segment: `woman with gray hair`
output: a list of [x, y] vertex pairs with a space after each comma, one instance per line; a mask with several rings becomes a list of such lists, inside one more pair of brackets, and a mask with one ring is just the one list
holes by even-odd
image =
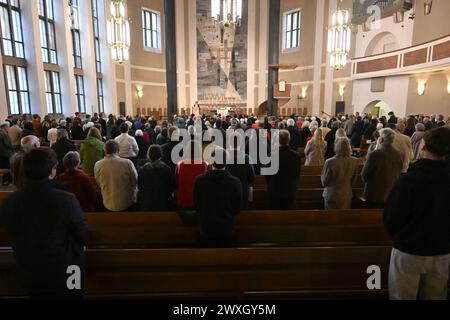
[[56, 143], [53, 144], [51, 148], [54, 150], [57, 156], [58, 163], [57, 170], [57, 175], [59, 175], [65, 171], [65, 169], [63, 163], [63, 159], [66, 154], [71, 151], [77, 151], [77, 148], [74, 143], [70, 140], [66, 129], [58, 129], [57, 134], [57, 139]]
[[355, 173], [357, 165], [357, 159], [351, 156], [352, 152], [351, 144], [349, 138], [337, 138], [334, 144], [335, 156], [326, 161], [321, 176], [322, 185], [325, 189], [323, 194], [325, 210], [329, 210], [333, 209], [338, 210], [350, 209], [351, 207], [353, 196], [352, 189], [352, 185], [355, 177]]
[[420, 148], [421, 142], [426, 132], [426, 128], [424, 124], [422, 123], [418, 123], [415, 127], [416, 131], [415, 132], [412, 136], [411, 138], [411, 142], [414, 154], [413, 161], [415, 161], [419, 160], [420, 154]]
[[80, 156], [78, 152], [70, 151], [64, 157], [62, 162], [66, 170], [64, 173], [57, 177], [57, 180], [67, 184], [67, 191], [73, 193], [79, 201], [80, 205], [84, 212], [94, 212], [96, 207], [97, 201], [96, 191], [92, 180], [83, 171], [79, 169], [80, 162]]

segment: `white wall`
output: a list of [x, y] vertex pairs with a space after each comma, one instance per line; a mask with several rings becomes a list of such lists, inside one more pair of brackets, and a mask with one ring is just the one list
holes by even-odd
[[407, 94], [409, 86], [409, 78], [406, 76], [400, 76], [396, 77], [390, 77], [386, 78], [385, 87], [385, 92], [371, 92], [371, 79], [358, 80], [354, 80], [353, 85], [353, 98], [354, 112], [358, 112], [362, 113], [368, 104], [376, 100], [381, 100], [387, 103], [394, 113], [399, 116], [405, 116], [407, 107]]
[[[387, 43], [392, 42], [392, 39], [396, 39], [398, 43], [398, 48], [404, 48], [412, 46], [413, 36], [413, 32], [414, 24], [413, 20], [408, 19], [409, 13], [405, 13], [405, 19], [403, 23], [394, 24], [393, 17], [389, 17], [382, 19], [378, 25], [380, 27], [367, 32], [363, 32], [362, 27], [358, 25], [358, 32], [356, 36], [356, 40], [355, 45], [356, 46], [355, 57], [362, 57], [366, 55], [367, 47], [371, 44], [372, 40], [381, 34], [387, 34], [391, 33], [393, 35], [387, 38], [382, 37], [382, 43], [384, 39]], [[380, 51], [380, 49], [375, 49], [376, 51]], [[379, 45], [382, 46], [381, 42]], [[377, 53], [382, 53], [380, 52], [374, 52]]]

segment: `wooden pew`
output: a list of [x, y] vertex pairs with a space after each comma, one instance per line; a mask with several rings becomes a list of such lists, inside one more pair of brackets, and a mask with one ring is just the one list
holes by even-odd
[[[352, 296], [375, 298], [380, 296], [379, 292], [369, 291], [366, 286], [367, 276], [367, 267], [374, 264], [380, 266], [382, 271], [382, 288], [386, 290], [388, 266], [391, 246], [350, 246], [344, 247], [244, 248], [224, 249], [91, 249], [87, 251], [86, 295], [102, 296], [125, 295], [164, 296], [203, 297], [213, 294], [221, 293], [225, 296], [245, 298], [254, 297], [308, 297], [314, 294], [317, 298], [324, 294], [335, 298]], [[11, 250], [0, 251], [0, 278], [3, 284], [0, 288], [0, 296], [17, 296], [25, 293], [17, 283], [14, 273], [14, 261]]]
[[[311, 188], [309, 189], [298, 189], [297, 192], [294, 205], [294, 210], [312, 210], [316, 209], [319, 210], [324, 208], [323, 197], [323, 188]], [[269, 204], [268, 191], [261, 189], [253, 190], [253, 202], [249, 204], [252, 210], [263, 210], [269, 208]], [[364, 189], [360, 188], [354, 188], [353, 191], [355, 199], [358, 199], [363, 195]], [[354, 208], [361, 208], [362, 204], [355, 200]]]
[[[299, 187], [304, 189], [311, 188], [322, 188], [321, 175], [301, 175], [299, 183]], [[253, 185], [253, 189], [263, 189], [267, 188], [266, 177], [262, 176], [256, 176]], [[357, 188], [363, 188], [364, 184], [360, 175], [355, 175], [354, 182], [353, 186]]]
[[[322, 211], [299, 211], [279, 212], [275, 211], [257, 212], [243, 212], [238, 216], [237, 225], [237, 246], [316, 246], [329, 245], [340, 246], [352, 244], [390, 244], [391, 240], [384, 231], [381, 210], [364, 210]], [[197, 241], [197, 227], [173, 212], [161, 213], [130, 213], [116, 214], [92, 213], [86, 214], [90, 231], [90, 239], [89, 248], [126, 248], [130, 247], [143, 248], [192, 247], [198, 246]], [[0, 247], [8, 247], [10, 244], [4, 231], [0, 230]]]

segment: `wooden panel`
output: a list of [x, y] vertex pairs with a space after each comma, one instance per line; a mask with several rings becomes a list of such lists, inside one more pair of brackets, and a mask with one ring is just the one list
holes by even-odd
[[360, 62], [357, 63], [357, 73], [359, 74], [364, 73], [373, 72], [397, 68], [398, 59], [398, 55], [393, 56], [384, 58]]
[[404, 56], [403, 66], [405, 67], [419, 64], [426, 63], [427, 61], [427, 55], [428, 51], [427, 47], [422, 49], [405, 53]]
[[435, 45], [433, 51], [433, 61], [444, 59], [450, 57], [450, 41], [448, 41], [441, 44]]

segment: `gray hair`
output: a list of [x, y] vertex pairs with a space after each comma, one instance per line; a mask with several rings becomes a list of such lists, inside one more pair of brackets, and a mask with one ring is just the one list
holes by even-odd
[[77, 168], [80, 163], [80, 157], [79, 153], [74, 151], [70, 151], [64, 156], [63, 160], [63, 164], [65, 168], [69, 170], [73, 170]]
[[389, 128], [385, 128], [385, 129], [380, 130], [380, 138], [381, 138], [383, 142], [381, 143], [384, 145], [392, 145], [394, 141], [395, 137], [395, 131]]
[[343, 138], [347, 138], [347, 137], [346, 133], [344, 129], [341, 128], [337, 130], [336, 133], [336, 139]]
[[58, 129], [57, 132], [57, 140], [64, 139], [69, 139], [68, 134], [66, 129]]
[[422, 123], [418, 123], [415, 127], [416, 131], [424, 132], [426, 129], [425, 125]]
[[288, 119], [287, 122], [287, 126], [289, 127], [293, 127], [295, 126], [295, 122], [294, 119]]
[[345, 137], [346, 138], [338, 138], [335, 140], [334, 147], [336, 155], [336, 156], [343, 157], [350, 157], [352, 153], [352, 149], [351, 144], [349, 139]]
[[108, 155], [113, 155], [118, 153], [119, 151], [119, 144], [114, 140], [110, 140], [105, 143], [105, 154]]
[[40, 148], [40, 141], [36, 136], [32, 135], [28, 136], [27, 136], [21, 139], [21, 146], [24, 152], [27, 152], [31, 150], [36, 148]]

